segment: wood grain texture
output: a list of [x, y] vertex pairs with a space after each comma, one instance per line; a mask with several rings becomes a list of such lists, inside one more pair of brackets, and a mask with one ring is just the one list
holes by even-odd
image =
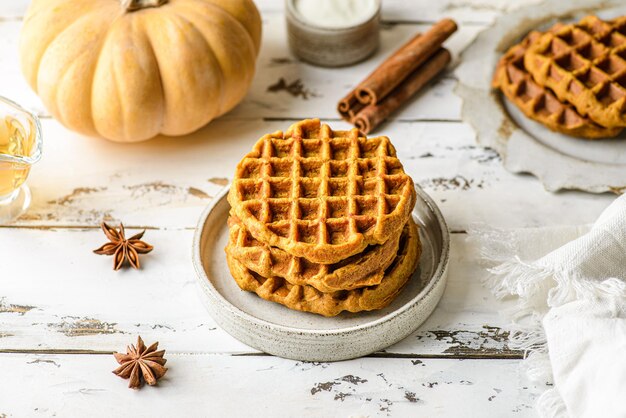
[[[537, 3], [541, 0], [515, 1], [491, 0], [443, 0], [435, 2], [428, 0], [412, 0], [409, 5], [406, 0], [384, 0], [382, 15], [384, 21], [406, 21], [433, 22], [444, 17], [449, 17], [466, 24], [482, 24], [489, 23], [500, 14], [530, 3]], [[24, 15], [30, 0], [12, 0], [0, 3], [0, 17], [17, 19]], [[263, 15], [281, 13], [284, 9], [284, 2], [280, 0], [256, 0], [255, 3]]]
[[[337, 100], [351, 89], [377, 66], [397, 47], [413, 36], [418, 31], [425, 31], [430, 24], [387, 24], [381, 33], [381, 47], [372, 58], [354, 66], [336, 69], [316, 67], [303, 63], [292, 57], [287, 46], [285, 22], [282, 14], [271, 14], [263, 17], [265, 31], [260, 54], [257, 63], [259, 67], [248, 94], [241, 104], [222, 118], [284, 118], [299, 119], [315, 115], [322, 118], [340, 118], [335, 109]], [[19, 98], [22, 105], [45, 117], [49, 116], [38, 97], [32, 92], [20, 72], [17, 47], [21, 21], [0, 21], [0, 42], [3, 53], [0, 57], [3, 77], [0, 81], [1, 93], [8, 97]], [[456, 81], [445, 75], [436, 82], [430, 94], [432, 98], [427, 104], [422, 100], [412, 102], [393, 117], [397, 119], [420, 120], [460, 120], [460, 100], [451, 92]], [[462, 28], [446, 43], [455, 56], [472, 41], [483, 26], [460, 27]]]
[[[238, 161], [264, 133], [287, 128], [293, 121], [242, 120], [222, 119], [185, 138], [163, 138], [145, 143], [122, 145], [80, 136], [65, 129], [52, 119], [42, 121], [44, 133], [44, 154], [41, 162], [34, 166], [29, 182], [33, 195], [31, 210], [18, 220], [17, 226], [42, 227], [55, 226], [96, 227], [101, 220], [121, 221], [130, 226], [145, 226], [159, 228], [195, 228], [199, 215], [210, 199], [228, 182]], [[592, 222], [613, 198], [609, 195], [597, 196], [573, 192], [555, 194], [547, 193], [533, 177], [512, 174], [504, 170], [495, 151], [476, 146], [472, 129], [465, 124], [453, 122], [398, 122], [382, 125], [379, 134], [387, 134], [395, 145], [407, 171], [439, 204], [452, 231], [461, 231], [476, 223], [487, 223], [493, 226], [509, 227], [536, 226], [547, 224], [576, 224]], [[341, 121], [330, 121], [331, 126], [346, 130], [351, 126]]]
[[[281, 0], [256, 0], [264, 18], [264, 41], [253, 86], [245, 101], [231, 113], [186, 138], [160, 138], [144, 144], [122, 145], [76, 135], [52, 120], [21, 76], [17, 59], [18, 32], [28, 0], [0, 1], [0, 92], [43, 115], [44, 153], [28, 181], [33, 193], [33, 206], [14, 226], [0, 225], [0, 370], [13, 381], [0, 390], [0, 416], [138, 415], [234, 416], [533, 416], [532, 404], [539, 388], [527, 386], [518, 369], [521, 353], [508, 348], [509, 326], [497, 311], [507, 306], [496, 303], [480, 283], [485, 274], [475, 245], [466, 242], [465, 230], [479, 223], [500, 227], [515, 227], [590, 223], [614, 199], [611, 195], [594, 196], [575, 192], [549, 193], [531, 176], [512, 175], [504, 170], [496, 152], [476, 145], [472, 128], [460, 121], [460, 100], [451, 92], [456, 82], [449, 74], [436, 80], [375, 133], [390, 136], [408, 173], [436, 200], [453, 231], [449, 282], [443, 299], [431, 317], [417, 332], [386, 350], [363, 359], [332, 364], [302, 363], [262, 355], [221, 331], [204, 310], [196, 287], [190, 252], [193, 230], [204, 206], [229, 181], [238, 160], [262, 134], [285, 128], [295, 119], [318, 116], [341, 130], [350, 127], [335, 115], [335, 103], [401, 43], [446, 15], [459, 21], [461, 29], [448, 42], [455, 57], [496, 15], [527, 3], [495, 0], [464, 0], [426, 1], [384, 0], [382, 46], [372, 59], [353, 67], [336, 70], [318, 68], [296, 61], [287, 50]], [[170, 372], [159, 387], [134, 392], [109, 371], [116, 367], [110, 352], [120, 351], [139, 334], [168, 350]], [[105, 239], [97, 227], [100, 220], [122, 221], [131, 228], [148, 228], [145, 238], [156, 250], [142, 258], [143, 270], [113, 272], [111, 258], [91, 254]]]
[[[193, 230], [147, 230], [144, 240], [155, 246], [154, 251], [141, 257], [142, 270], [112, 271], [112, 258], [90, 253], [106, 239], [99, 229], [45, 229], [5, 228], [0, 235], [0, 247], [10, 247], [13, 256], [3, 262], [3, 271], [11, 280], [4, 280], [0, 298], [0, 352], [16, 351], [77, 350], [110, 352], [142, 335], [147, 340], [157, 340], [170, 351], [201, 353], [249, 353], [257, 351], [240, 343], [220, 329], [205, 311], [190, 260], [190, 246]], [[521, 353], [509, 349], [507, 323], [498, 317], [495, 302], [479, 284], [484, 271], [476, 262], [478, 255], [475, 246], [466, 242], [465, 234], [453, 234], [449, 280], [444, 297], [433, 314], [419, 330], [401, 342], [385, 350], [385, 354], [424, 357], [521, 358]], [[36, 264], [29, 261], [31, 254], [39, 254]]]
[[508, 360], [491, 360], [473, 361], [451, 360], [385, 359], [366, 358], [338, 363], [305, 363], [265, 356], [192, 355], [166, 353], [168, 371], [157, 387], [145, 387], [139, 391], [128, 390], [127, 382], [109, 372], [117, 365], [111, 355], [50, 355], [0, 354], [0, 368], [6, 372], [19, 371], [12, 379], [12, 384], [0, 391], [0, 416], [88, 416], [93, 417], [138, 416], [173, 416], [200, 417], [210, 416], [221, 417], [256, 416], [281, 417], [327, 417], [457, 416], [534, 417], [532, 405], [539, 388], [520, 384], [516, 362]]

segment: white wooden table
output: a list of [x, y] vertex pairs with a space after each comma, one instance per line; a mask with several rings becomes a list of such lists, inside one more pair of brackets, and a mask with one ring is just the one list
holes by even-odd
[[[51, 118], [19, 74], [16, 43], [27, 0], [5, 0], [0, 3], [0, 93], [40, 113], [44, 135], [44, 156], [28, 180], [34, 196], [31, 210], [14, 225], [0, 225], [0, 417], [45, 416], [370, 416], [534, 416], [532, 405], [541, 388], [526, 383], [519, 368], [522, 353], [509, 349], [507, 322], [498, 315], [496, 302], [479, 283], [486, 273], [479, 264], [477, 249], [466, 241], [466, 229], [476, 222], [501, 227], [591, 223], [614, 197], [568, 192], [548, 194], [535, 178], [506, 173], [494, 151], [476, 146], [473, 130], [460, 120], [460, 101], [452, 92], [456, 79], [446, 74], [377, 131], [391, 137], [408, 172], [439, 204], [452, 230], [452, 257], [448, 287], [436, 311], [416, 333], [384, 351], [358, 360], [335, 363], [305, 363], [272, 357], [245, 346], [220, 329], [206, 313], [197, 290], [190, 256], [192, 237], [201, 210], [229, 179], [238, 160], [263, 133], [287, 128], [293, 120], [317, 116], [337, 127], [347, 128], [334, 111], [337, 100], [405, 40], [444, 16], [455, 17], [461, 28], [448, 43], [456, 55], [504, 9], [520, 6], [505, 0], [384, 1], [382, 48], [373, 58], [357, 66], [333, 70], [312, 67], [294, 60], [287, 48], [281, 0], [258, 1], [264, 20], [263, 45], [253, 86], [245, 101], [236, 110], [189, 137], [159, 139], [135, 145], [120, 145], [76, 135]], [[125, 381], [110, 373], [117, 365], [111, 354], [136, 340], [137, 334], [167, 350], [169, 371], [157, 387], [131, 391]], [[146, 238], [156, 249], [142, 258], [143, 270], [112, 271], [112, 259], [90, 253], [105, 241], [97, 225], [102, 220], [124, 222], [129, 229], [147, 228]], [[282, 79], [293, 86], [289, 91], [268, 91]]]

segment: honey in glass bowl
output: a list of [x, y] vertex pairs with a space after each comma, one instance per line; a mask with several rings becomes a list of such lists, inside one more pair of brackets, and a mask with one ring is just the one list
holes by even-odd
[[0, 223], [5, 223], [11, 221], [25, 211], [30, 202], [30, 192], [24, 183], [28, 176], [31, 166], [41, 158], [41, 128], [37, 117], [10, 100], [0, 97]]

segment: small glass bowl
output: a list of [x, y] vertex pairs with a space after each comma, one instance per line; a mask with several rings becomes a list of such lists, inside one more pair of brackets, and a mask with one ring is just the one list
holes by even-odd
[[6, 98], [0, 96], [0, 224], [8, 223], [14, 220], [29, 207], [31, 199], [31, 194], [25, 183], [33, 164], [40, 160], [42, 151], [42, 138], [41, 127], [38, 117], [14, 102]]

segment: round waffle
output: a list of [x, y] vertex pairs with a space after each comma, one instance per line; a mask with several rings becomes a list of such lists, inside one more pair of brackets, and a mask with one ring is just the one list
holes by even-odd
[[626, 127], [626, 16], [610, 21], [603, 21], [594, 16], [588, 16], [575, 24], [559, 24], [552, 30], [544, 34], [529, 46], [524, 59], [525, 67], [538, 83], [553, 90], [559, 99], [573, 104], [581, 115], [588, 116], [597, 123], [608, 128]]
[[562, 103], [551, 90], [538, 84], [526, 70], [524, 58], [529, 46], [543, 35], [539, 32], [531, 32], [521, 43], [510, 48], [502, 57], [497, 65], [492, 84], [496, 88], [500, 88], [506, 97], [512, 102], [528, 117], [543, 124], [552, 130], [569, 135], [591, 139], [613, 137], [621, 132], [622, 128], [605, 128], [597, 124], [587, 117], [581, 116], [574, 107], [566, 103]]
[[229, 230], [230, 238], [226, 251], [246, 268], [264, 277], [279, 277], [294, 285], [310, 285], [320, 291], [329, 293], [341, 290], [351, 290], [357, 288], [379, 284], [383, 278], [385, 271], [395, 258], [398, 250], [400, 231], [382, 245], [368, 246], [363, 252], [350, 257], [336, 264], [323, 264], [313, 263], [303, 258], [294, 256], [276, 247], [272, 247], [255, 239], [245, 228], [237, 218], [231, 217], [229, 221]]
[[351, 290], [346, 290], [329, 293], [323, 293], [311, 286], [305, 285], [294, 285], [279, 277], [266, 278], [247, 268], [237, 260], [227, 250], [227, 261], [232, 275], [241, 289], [254, 292], [263, 299], [279, 303], [291, 309], [315, 313], [327, 316], [334, 316], [344, 311], [355, 312], [366, 311], [384, 308], [396, 297], [412, 275], [418, 265], [421, 249], [417, 227], [411, 218], [403, 230], [400, 240], [398, 253], [390, 267], [385, 271], [385, 275], [379, 285]]
[[366, 138], [356, 129], [349, 131], [332, 131], [328, 125], [321, 125], [317, 118], [294, 123], [284, 134], [280, 131], [266, 135], [258, 141], [251, 152], [238, 164], [228, 198], [232, 214], [236, 215], [255, 238], [298, 257], [304, 257], [313, 263], [333, 264], [362, 251], [369, 245], [384, 243], [407, 222], [415, 202], [415, 192], [412, 180], [404, 170], [388, 137]]

